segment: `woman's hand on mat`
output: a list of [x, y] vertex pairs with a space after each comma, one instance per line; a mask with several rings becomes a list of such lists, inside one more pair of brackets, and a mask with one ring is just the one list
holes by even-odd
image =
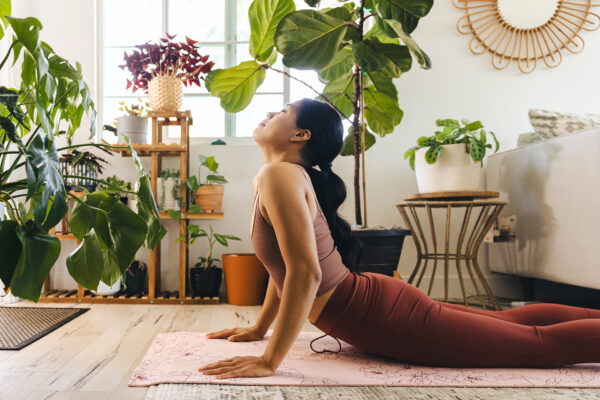
[[274, 369], [269, 365], [263, 357], [247, 356], [240, 357], [238, 356], [232, 358], [219, 361], [214, 363], [208, 364], [198, 369], [204, 375], [217, 375], [216, 379], [242, 377], [263, 377], [272, 375], [274, 373]]
[[242, 341], [240, 342], [259, 341], [264, 338], [264, 334], [260, 331], [254, 326], [252, 327], [240, 327], [225, 329], [219, 331], [207, 333], [206, 337], [210, 339], [224, 338], [228, 338], [229, 341]]

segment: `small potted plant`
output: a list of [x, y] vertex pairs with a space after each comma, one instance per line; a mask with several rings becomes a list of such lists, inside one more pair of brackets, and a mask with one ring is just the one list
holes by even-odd
[[119, 197], [120, 201], [127, 205], [128, 205], [129, 198], [132, 192], [133, 187], [131, 182], [122, 180], [115, 175], [106, 178], [106, 183], [99, 183], [98, 188]]
[[488, 142], [488, 133], [496, 144], [494, 152], [498, 152], [499, 144], [494, 132], [483, 130], [483, 124], [479, 121], [471, 122], [464, 119], [460, 122], [453, 119], [437, 119], [436, 125], [443, 128], [430, 137], [423, 136], [418, 138], [416, 145], [405, 152], [404, 158], [409, 160], [410, 167], [416, 172], [419, 193], [466, 190], [481, 190], [481, 169], [487, 148], [492, 148], [492, 144]]
[[125, 52], [124, 57], [125, 64], [119, 67], [128, 70], [132, 75], [132, 79], [127, 80], [126, 89], [132, 88], [133, 92], [140, 89], [148, 93], [150, 106], [153, 111], [160, 111], [169, 112], [178, 111], [182, 104], [183, 97], [182, 90], [182, 83], [186, 86], [196, 85], [200, 87], [205, 74], [211, 71], [214, 62], [208, 61], [209, 55], [201, 55], [196, 41], [186, 37], [186, 42], [173, 42], [174, 35], [166, 34], [167, 38], [161, 38], [159, 43], [147, 43], [136, 46], [130, 55]]
[[145, 294], [146, 285], [147, 281], [147, 264], [138, 260], [136, 260], [122, 273], [121, 279], [125, 293], [132, 294]]
[[[61, 171], [64, 177], [67, 190], [77, 190], [84, 189], [93, 192], [96, 190], [98, 177], [103, 171], [102, 164], [107, 164], [107, 161], [89, 151], [81, 151], [74, 149], [60, 157]], [[99, 149], [109, 154], [113, 153], [103, 148]]]
[[182, 199], [180, 193], [181, 186], [180, 181], [180, 171], [176, 169], [165, 169], [157, 179], [157, 193], [159, 210], [163, 211], [169, 209], [180, 209]]
[[124, 101], [119, 102], [119, 111], [127, 114], [117, 118], [113, 123], [117, 129], [118, 143], [124, 143], [123, 135], [127, 135], [132, 143], [144, 144], [148, 142], [148, 131], [147, 108], [149, 107], [149, 103], [144, 103], [142, 99], [138, 97], [138, 104], [128, 104]]
[[[224, 192], [224, 184], [229, 182], [221, 175], [218, 172], [219, 163], [216, 162], [214, 156], [207, 157], [203, 155], [199, 155], [200, 165], [198, 169], [198, 176], [190, 176], [187, 181], [188, 187], [194, 195], [194, 204], [200, 206], [204, 212], [220, 212], [222, 209], [222, 203]], [[202, 167], [208, 168], [208, 172], [203, 182], [201, 178], [201, 171]]]
[[[214, 245], [218, 243], [226, 247], [228, 246], [228, 240], [241, 240], [238, 236], [226, 235], [215, 233], [210, 225], [208, 232], [196, 225], [189, 225], [189, 231], [190, 238], [189, 245], [193, 245], [197, 238], [206, 237], [208, 241], [208, 254], [204, 257], [199, 257], [199, 261], [190, 270], [190, 285], [194, 296], [205, 297], [213, 297], [218, 295], [218, 290], [220, 286], [222, 277], [222, 268], [215, 265], [219, 260], [212, 257]], [[186, 240], [180, 236], [177, 241]]]

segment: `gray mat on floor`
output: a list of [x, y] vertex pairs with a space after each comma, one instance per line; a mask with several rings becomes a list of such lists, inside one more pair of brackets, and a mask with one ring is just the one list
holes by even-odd
[[149, 387], [145, 400], [219, 400], [223, 399], [238, 400], [318, 400], [365, 399], [382, 400], [395, 399], [428, 400], [435, 399], [444, 400], [448, 399], [457, 400], [521, 400], [542, 399], [546, 400], [571, 399], [600, 399], [600, 389], [527, 388], [480, 388], [420, 387], [396, 387], [374, 386], [359, 387], [353, 386], [273, 386], [209, 384], [161, 384]]
[[40, 307], [12, 307], [0, 306], [0, 350], [18, 350], [37, 340], [78, 316], [90, 309], [88, 308], [62, 308]]

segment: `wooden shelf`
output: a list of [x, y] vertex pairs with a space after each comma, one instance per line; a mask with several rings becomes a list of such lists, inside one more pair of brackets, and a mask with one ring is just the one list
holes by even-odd
[[146, 294], [127, 294], [123, 292], [119, 292], [113, 295], [106, 296], [93, 294], [90, 290], [85, 290], [81, 296], [77, 295], [78, 290], [53, 290], [45, 291], [40, 297], [39, 302], [46, 303], [89, 303], [134, 304], [219, 304], [219, 297], [210, 297], [187, 296], [184, 298], [179, 298], [179, 293], [176, 291], [171, 292], [167, 291], [162, 292], [155, 298], [151, 298]]
[[[192, 220], [197, 219], [205, 220], [218, 219], [224, 219], [224, 212], [206, 212], [204, 213], [192, 213], [182, 214], [182, 219]], [[161, 218], [171, 219], [171, 218], [167, 211], [162, 211], [159, 213]]]
[[55, 236], [60, 240], [63, 241], [78, 241], [78, 239], [71, 233], [65, 233], [55, 232], [54, 235]]
[[[154, 153], [161, 153], [162, 156], [178, 156], [182, 153], [187, 151], [185, 147], [179, 144], [168, 144], [160, 143], [158, 144], [132, 144], [132, 146], [138, 155], [143, 157], [150, 156]], [[112, 150], [122, 154], [122, 156], [131, 156], [131, 152], [126, 149], [122, 148]]]

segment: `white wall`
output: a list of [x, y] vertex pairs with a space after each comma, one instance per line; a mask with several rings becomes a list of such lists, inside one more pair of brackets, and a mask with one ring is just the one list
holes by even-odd
[[[415, 68], [397, 81], [401, 107], [405, 113], [404, 120], [394, 133], [383, 139], [367, 153], [367, 167], [369, 226], [401, 225], [402, 221], [395, 205], [406, 195], [417, 191], [414, 175], [402, 157], [404, 151], [415, 143], [417, 136], [433, 134], [435, 118], [461, 118], [478, 119], [496, 133], [504, 150], [515, 147], [517, 135], [531, 130], [526, 111], [531, 107], [577, 112], [600, 112], [600, 80], [597, 73], [600, 66], [600, 32], [582, 32], [587, 46], [580, 55], [566, 54], [559, 68], [549, 69], [541, 65], [533, 74], [523, 75], [512, 65], [502, 72], [492, 69], [489, 55], [473, 56], [467, 46], [471, 37], [457, 33], [456, 24], [462, 13], [449, 2], [439, 1], [421, 22], [413, 37], [432, 59], [433, 67], [429, 72]], [[39, 17], [44, 25], [42, 38], [50, 43], [58, 53], [73, 61], [80, 61], [89, 84], [94, 83], [94, 24], [95, 2], [88, 0], [19, 0], [14, 14], [21, 12]], [[251, 179], [262, 165], [262, 157], [256, 145], [222, 146], [193, 145], [191, 170], [196, 169], [195, 154], [214, 154], [222, 166], [222, 173], [229, 179], [224, 202], [225, 220], [211, 222], [215, 231], [243, 237], [242, 243], [233, 242], [228, 252], [251, 251], [249, 229], [252, 201]], [[351, 191], [353, 166], [352, 159], [339, 157], [334, 163], [334, 169], [348, 185], [349, 197], [340, 212], [351, 221], [354, 215]], [[485, 264], [484, 248], [480, 253], [480, 262], [493, 288], [501, 295], [519, 295], [517, 280], [490, 273]], [[177, 289], [176, 246], [170, 245], [170, 251], [163, 251], [163, 286], [168, 289]], [[407, 240], [400, 262], [400, 274], [407, 278], [415, 262], [416, 254], [412, 240]], [[130, 160], [116, 157], [110, 172], [133, 180], [135, 173]], [[173, 244], [176, 235], [174, 222], [167, 222], [171, 231], [165, 243]], [[458, 296], [459, 292], [455, 274], [451, 274], [451, 295]], [[196, 245], [191, 252], [192, 259], [200, 255], [204, 249]], [[202, 110], [192, 110], [197, 124], [202, 120]], [[83, 141], [88, 135], [83, 128], [76, 138]], [[432, 294], [437, 297], [442, 286], [438, 285]], [[65, 268], [59, 264], [54, 269]], [[148, 258], [140, 252], [140, 258]]]

